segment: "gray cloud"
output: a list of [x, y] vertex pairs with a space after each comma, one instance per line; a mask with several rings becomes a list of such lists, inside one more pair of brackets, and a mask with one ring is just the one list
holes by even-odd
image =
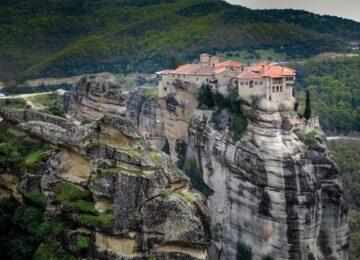
[[337, 16], [355, 20], [360, 22], [360, 0], [344, 0], [340, 1], [336, 0], [269, 0], [225, 0], [228, 2], [234, 4], [242, 5], [254, 9], [267, 9], [274, 8], [278, 9], [289, 8], [296, 9], [305, 10], [324, 15], [324, 14]]

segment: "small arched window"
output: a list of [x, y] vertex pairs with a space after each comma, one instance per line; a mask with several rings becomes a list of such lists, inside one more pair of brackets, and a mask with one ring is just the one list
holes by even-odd
[[276, 87], [276, 92], [279, 92], [279, 86]]
[[249, 87], [252, 88], [254, 87], [254, 82], [252, 81], [250, 81], [250, 83]]
[[275, 92], [275, 87], [272, 87], [272, 92]]
[[283, 87], [281, 85], [280, 87], [280, 92], [284, 91], [283, 90]]

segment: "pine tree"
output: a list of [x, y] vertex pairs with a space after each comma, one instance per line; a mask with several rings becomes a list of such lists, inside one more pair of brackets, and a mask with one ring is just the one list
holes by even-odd
[[306, 92], [306, 101], [304, 115], [305, 119], [308, 120], [311, 118], [311, 106], [310, 93], [308, 89]]

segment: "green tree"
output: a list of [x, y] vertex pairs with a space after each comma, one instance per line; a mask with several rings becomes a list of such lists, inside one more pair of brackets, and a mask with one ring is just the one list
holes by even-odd
[[237, 246], [237, 250], [236, 259], [239, 260], [252, 260], [252, 247], [249, 245], [241, 241], [238, 241]]
[[170, 155], [170, 147], [168, 139], [166, 139], [165, 142], [164, 146], [162, 147], [162, 151], [169, 155]]
[[311, 106], [310, 93], [308, 89], [306, 92], [306, 102], [304, 114], [305, 119], [308, 120], [311, 118]]
[[215, 104], [212, 93], [209, 86], [204, 84], [200, 87], [198, 99], [199, 103], [199, 107], [202, 108], [213, 108]]
[[172, 56], [169, 61], [169, 68], [171, 69], [175, 69], [181, 65], [182, 63], [177, 57], [173, 56]]

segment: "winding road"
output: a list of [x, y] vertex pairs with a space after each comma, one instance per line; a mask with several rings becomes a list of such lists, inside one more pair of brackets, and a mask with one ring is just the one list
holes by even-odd
[[39, 95], [50, 94], [56, 92], [62, 95], [67, 91], [65, 91], [60, 89], [56, 91], [44, 92], [37, 93], [23, 94], [13, 95], [5, 96], [1, 96], [0, 99], [12, 99], [21, 98], [25, 100], [28, 105], [32, 108], [36, 109], [40, 109], [43, 107], [38, 107], [40, 106], [34, 104], [31, 100], [31, 98]]

